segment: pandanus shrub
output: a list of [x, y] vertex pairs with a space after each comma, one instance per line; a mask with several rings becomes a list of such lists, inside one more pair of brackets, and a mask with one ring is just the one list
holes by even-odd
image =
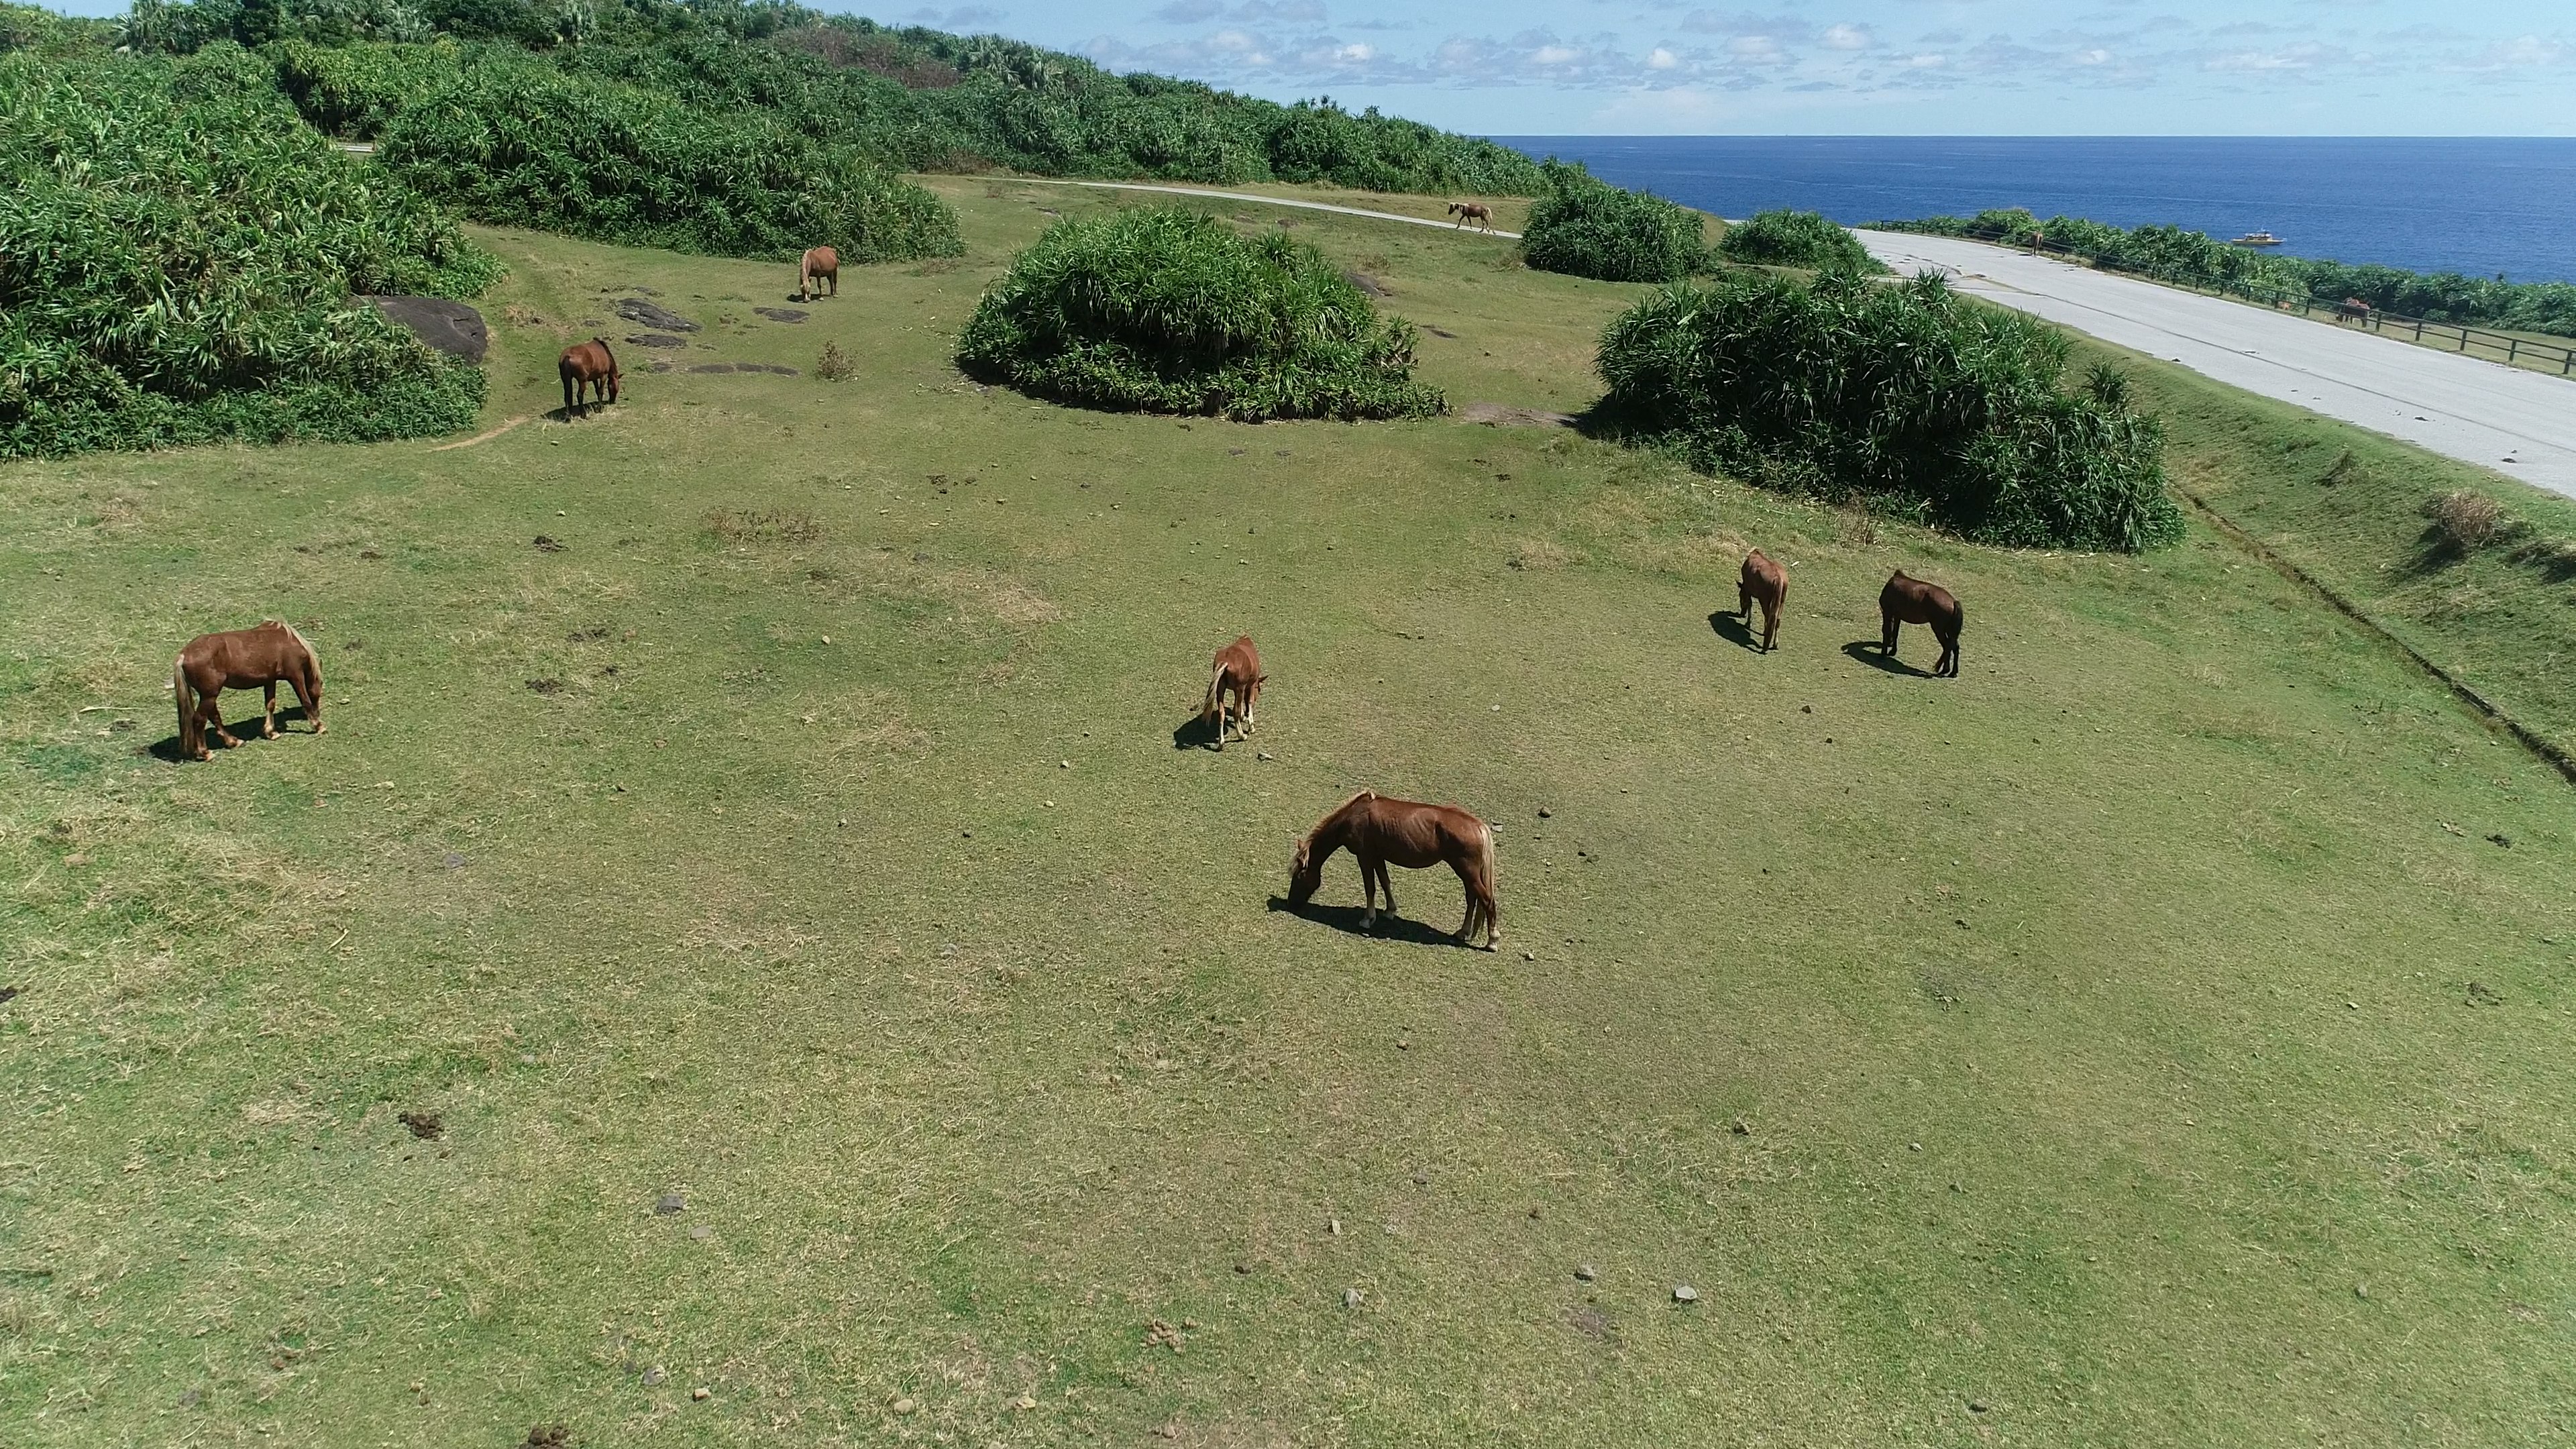
[[434, 205], [338, 153], [277, 97], [236, 75], [251, 60], [236, 49], [172, 63], [123, 60], [52, 65], [26, 55], [0, 56], [0, 457], [236, 439], [370, 439], [447, 432], [471, 422], [484, 394], [480, 371], [442, 360], [351, 294], [407, 292], [469, 297], [498, 275], [498, 265]]
[[1542, 164], [1549, 189], [1532, 207], [1523, 231], [1523, 258], [1531, 268], [1602, 280], [1624, 282], [1673, 282], [1708, 268], [1700, 215], [1654, 195], [1609, 186], [1578, 167], [1551, 161]]
[[960, 337], [959, 362], [972, 374], [1063, 402], [1110, 409], [1220, 415], [1246, 420], [1297, 418], [1382, 419], [1439, 413], [1446, 406], [1439, 392], [1411, 377], [1416, 335], [1407, 321], [1379, 317], [1365, 294], [1310, 245], [1274, 233], [1244, 238], [1206, 214], [1152, 207], [1054, 224], [982, 298]]
[[941, 200], [841, 147], [823, 145], [754, 116], [735, 118], [692, 109], [662, 94], [560, 70], [529, 59], [475, 64], [453, 83], [401, 109], [386, 127], [379, 158], [399, 179], [477, 219], [555, 231], [605, 241], [711, 255], [792, 261], [810, 246], [831, 245], [851, 264], [962, 253], [955, 215]]
[[1602, 338], [1596, 365], [1609, 387], [1600, 418], [1633, 441], [1670, 448], [1704, 471], [1724, 470], [1765, 486], [1839, 499], [1857, 491], [1880, 507], [1993, 544], [2140, 551], [2178, 538], [2181, 516], [2166, 490], [2159, 425], [2129, 410], [2118, 374], [2097, 375], [2077, 389], [2064, 386], [2067, 339], [2045, 323], [1959, 297], [1934, 276], [1883, 286], [1848, 273], [1827, 273], [1808, 283], [1749, 270], [1660, 290], [1615, 320]]
[[1737, 262], [1809, 269], [1876, 273], [1884, 270], [1852, 232], [1818, 213], [1782, 209], [1761, 212], [1741, 223], [1729, 227], [1718, 245], [1720, 255]]

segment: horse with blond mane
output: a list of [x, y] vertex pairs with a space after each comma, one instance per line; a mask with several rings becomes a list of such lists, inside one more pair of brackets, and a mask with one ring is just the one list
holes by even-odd
[[818, 281], [828, 282], [829, 294], [836, 297], [839, 260], [836, 250], [829, 246], [819, 246], [805, 251], [800, 260], [800, 274], [797, 301], [812, 301], [814, 292], [814, 284]]
[[228, 748], [242, 743], [224, 729], [217, 698], [223, 689], [263, 688], [265, 707], [262, 737], [275, 740], [280, 733], [275, 720], [278, 681], [284, 680], [293, 689], [315, 734], [323, 733], [321, 678], [315, 653], [298, 632], [281, 621], [267, 620], [255, 628], [198, 636], [175, 658], [172, 676], [179, 734], [178, 749], [181, 758], [210, 759], [204, 731], [208, 724]]
[[1216, 724], [1214, 748], [1221, 751], [1227, 738], [1227, 697], [1231, 693], [1238, 740], [1248, 738], [1255, 728], [1254, 709], [1265, 677], [1256, 648], [1247, 634], [1217, 652], [1212, 663], [1212, 673], [1198, 718], [1203, 724], [1212, 718]]
[[1391, 799], [1363, 789], [1326, 817], [1296, 845], [1286, 901], [1293, 908], [1305, 906], [1319, 886], [1324, 865], [1336, 851], [1348, 848], [1360, 862], [1366, 895], [1363, 929], [1374, 929], [1377, 893], [1383, 891], [1389, 916], [1395, 914], [1389, 863], [1416, 870], [1445, 862], [1460, 876], [1465, 892], [1466, 915], [1456, 934], [1462, 944], [1469, 942], [1480, 920], [1487, 931], [1483, 950], [1496, 950], [1500, 937], [1495, 889], [1495, 853], [1491, 827], [1478, 817], [1457, 807]]

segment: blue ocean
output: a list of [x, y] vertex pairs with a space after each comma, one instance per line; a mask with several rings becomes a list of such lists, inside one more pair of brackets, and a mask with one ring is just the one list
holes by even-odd
[[2061, 213], [2120, 225], [2175, 224], [2223, 238], [2264, 230], [2285, 238], [2284, 253], [2526, 281], [2576, 281], [2576, 138], [2398, 138], [1494, 137], [1534, 155], [1583, 161], [1603, 179], [1734, 218], [1779, 206], [1820, 212], [1846, 224], [2021, 205], [2043, 218]]

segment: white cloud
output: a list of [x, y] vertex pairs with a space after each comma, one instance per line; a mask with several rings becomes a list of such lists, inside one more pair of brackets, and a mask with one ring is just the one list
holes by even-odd
[[1840, 51], [1856, 51], [1868, 49], [1876, 43], [1872, 29], [1865, 25], [1844, 23], [1831, 26], [1822, 34], [1822, 43], [1828, 49]]
[[1677, 68], [1680, 62], [1674, 52], [1667, 48], [1658, 46], [1649, 53], [1646, 63], [1650, 70], [1667, 71]]

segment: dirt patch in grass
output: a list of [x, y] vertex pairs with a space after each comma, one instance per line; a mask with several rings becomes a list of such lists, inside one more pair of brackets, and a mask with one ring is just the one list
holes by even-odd
[[706, 515], [704, 526], [707, 532], [719, 541], [734, 546], [776, 544], [809, 545], [820, 541], [825, 533], [822, 526], [808, 511], [794, 509], [752, 510], [726, 508], [713, 510]]

